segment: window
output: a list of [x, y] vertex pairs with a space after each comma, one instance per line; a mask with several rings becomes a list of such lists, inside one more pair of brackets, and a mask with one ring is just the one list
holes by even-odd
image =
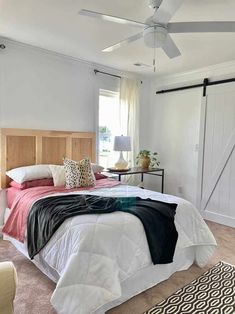
[[99, 128], [99, 155], [98, 153], [99, 164], [106, 168], [113, 167], [116, 161], [118, 160], [119, 152], [114, 152], [113, 149], [114, 136], [121, 134], [120, 121], [120, 113], [119, 96], [119, 92], [115, 92], [107, 90], [100, 89], [99, 98], [99, 118], [98, 116], [99, 122], [98, 124]]

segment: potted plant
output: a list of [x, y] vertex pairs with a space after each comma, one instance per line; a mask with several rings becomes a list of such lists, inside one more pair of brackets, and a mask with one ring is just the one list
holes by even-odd
[[148, 150], [140, 150], [136, 158], [137, 162], [138, 163], [136, 164], [145, 169], [148, 169], [149, 167], [154, 168], [158, 166], [159, 166], [160, 163], [157, 158], [158, 154], [157, 152], [152, 152]]

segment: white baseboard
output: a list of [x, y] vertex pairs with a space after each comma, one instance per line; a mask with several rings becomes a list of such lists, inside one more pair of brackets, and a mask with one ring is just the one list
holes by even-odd
[[235, 218], [230, 217], [225, 215], [223, 215], [216, 213], [205, 211], [201, 211], [201, 213], [204, 219], [218, 223], [224, 225], [235, 228]]

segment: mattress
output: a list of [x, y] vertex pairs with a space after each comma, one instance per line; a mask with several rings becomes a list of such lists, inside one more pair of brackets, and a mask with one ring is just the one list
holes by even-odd
[[[115, 213], [103, 215], [91, 215], [77, 216], [65, 221], [45, 247], [35, 258], [34, 262], [41, 271], [58, 284], [50, 300], [58, 313], [100, 314], [139, 293], [170, 277], [176, 271], [187, 269], [194, 262], [200, 266], [204, 266], [215, 250], [216, 244], [215, 239], [198, 212], [189, 202], [172, 196], [128, 186], [123, 185], [111, 188], [92, 191], [76, 192], [76, 194], [86, 194], [106, 196], [136, 196], [158, 200], [165, 202], [178, 204], [175, 220], [175, 224], [179, 235], [173, 263], [162, 265], [153, 265], [151, 259], [145, 233], [141, 222], [135, 217], [127, 213]], [[27, 256], [26, 243], [22, 244], [14, 239], [10, 239], [15, 246]]]

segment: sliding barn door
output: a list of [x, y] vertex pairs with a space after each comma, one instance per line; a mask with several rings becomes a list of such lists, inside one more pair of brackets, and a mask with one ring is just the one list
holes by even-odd
[[235, 140], [235, 83], [211, 86], [207, 89], [207, 93], [204, 110], [205, 109], [203, 133], [204, 135], [204, 147], [202, 159], [201, 194], [200, 206], [205, 218], [227, 225], [235, 227]]

